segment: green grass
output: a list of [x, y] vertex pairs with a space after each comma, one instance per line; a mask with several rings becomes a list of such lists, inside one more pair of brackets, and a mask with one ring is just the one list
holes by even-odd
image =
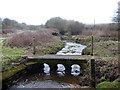
[[5, 46], [3, 46], [3, 40], [0, 40], [0, 44], [1, 48], [0, 49], [0, 53], [1, 51], [3, 56], [7, 56], [12, 55], [13, 56], [24, 55], [25, 53], [24, 54], [24, 49], [22, 48], [13, 47], [13, 48]]
[[118, 88], [118, 82], [111, 82], [106, 81], [99, 83], [97, 86], [97, 88]]
[[113, 70], [113, 67], [108, 67], [107, 69], [109, 70]]
[[12, 48], [3, 46], [2, 49], [2, 53], [4, 56], [7, 55], [14, 55], [15, 56], [20, 55], [24, 55], [25, 53], [24, 54], [24, 49], [22, 48], [15, 48], [17, 47]]
[[6, 79], [10, 77], [16, 73], [24, 69], [25, 69], [26, 66], [22, 64], [18, 66], [14, 66], [16, 67], [8, 71], [2, 73], [2, 79]]
[[[36, 55], [40, 55], [51, 54], [55, 54], [63, 48], [65, 44], [60, 42], [48, 42], [50, 43], [43, 44], [39, 46], [36, 46]], [[31, 54], [32, 54], [32, 53], [31, 52]]]
[[[13, 47], [5, 46], [6, 42], [5, 40], [0, 40], [0, 54], [1, 52], [0, 57], [3, 59], [1, 60], [0, 61], [1, 63], [2, 61], [2, 77], [3, 75], [2, 79], [6, 79], [5, 80], [10, 77], [12, 76], [14, 77], [13, 75], [22, 70], [26, 68], [26, 66], [38, 63], [36, 62], [31, 62], [27, 63], [25, 62], [26, 60], [22, 58], [21, 57], [25, 55], [32, 55], [33, 49], [33, 47], [29, 46], [28, 48], [27, 46], [22, 48], [18, 47]], [[64, 43], [60, 42], [59, 43], [60, 39], [57, 37], [55, 37], [55, 40], [58, 42], [53, 42], [43, 43], [40, 45], [36, 46], [36, 55], [40, 55], [51, 54], [55, 54], [64, 47]]]
[[[30, 46], [28, 50], [27, 47], [23, 48], [13, 47], [12, 48], [7, 46], [3, 46], [4, 41], [2, 40], [0, 40], [0, 44], [1, 48], [0, 47], [0, 52], [2, 52], [1, 56], [2, 58], [2, 62], [3, 64], [2, 69], [3, 73], [4, 71], [8, 71], [14, 68], [15, 64], [14, 66], [14, 63], [19, 63], [23, 61], [23, 59], [21, 57], [27, 54], [28, 55], [32, 55], [32, 51], [33, 52], [31, 47]], [[64, 47], [64, 43], [58, 42], [48, 42], [50, 43], [41, 44], [43, 45], [36, 46], [36, 55], [40, 55], [51, 54], [55, 54]]]
[[2, 61], [2, 71], [8, 71], [12, 69], [13, 67], [14, 69], [14, 65], [11, 64], [13, 63], [22, 61], [21, 60], [21, 58], [20, 60], [21, 56], [25, 55], [24, 50], [23, 48], [19, 48], [15, 47], [13, 48], [5, 46], [3, 46], [3, 42], [5, 41], [1, 40], [0, 41], [0, 52], [3, 52], [1, 53]]
[[69, 53], [71, 51], [65, 51], [67, 52], [62, 52], [65, 54]]
[[75, 53], [77, 51], [72, 50], [71, 53]]
[[[106, 57], [111, 58], [109, 57], [113, 58], [117, 58], [118, 54], [117, 56], [118, 47], [117, 49], [118, 45], [118, 42], [116, 41], [104, 41], [102, 42], [94, 42], [94, 55], [97, 56], [102, 57]], [[82, 53], [85, 55], [86, 54], [87, 56], [88, 52], [90, 55], [91, 51], [91, 45], [90, 43], [87, 47], [87, 48], [84, 49]]]
[[71, 53], [75, 53], [77, 51], [72, 50], [70, 50], [62, 53], [66, 54], [70, 52]]
[[106, 80], [104, 76], [100, 78], [100, 80], [105, 81]]
[[69, 46], [68, 49], [72, 48], [73, 47], [77, 47], [75, 46]]

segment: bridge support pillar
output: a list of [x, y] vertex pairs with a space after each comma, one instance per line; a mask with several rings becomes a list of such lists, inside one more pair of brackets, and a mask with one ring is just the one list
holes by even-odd
[[64, 65], [65, 67], [65, 73], [67, 74], [71, 74], [71, 68], [72, 70], [71, 65], [67, 64], [69, 65]]
[[56, 73], [57, 69], [57, 64], [49, 64], [50, 68], [50, 72], [51, 74]]
[[40, 66], [40, 73], [43, 73], [44, 71], [44, 63], [41, 63]]

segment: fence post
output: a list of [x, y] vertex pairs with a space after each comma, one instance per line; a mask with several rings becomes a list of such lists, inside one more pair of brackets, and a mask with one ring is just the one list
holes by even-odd
[[35, 48], [35, 37], [33, 37], [33, 55], [37, 54], [36, 53]]
[[90, 62], [90, 73], [91, 79], [90, 77], [91, 87], [93, 87], [95, 88], [96, 87], [95, 76], [95, 59], [91, 59]]
[[92, 34], [92, 38], [91, 47], [91, 54], [93, 57], [93, 36]]

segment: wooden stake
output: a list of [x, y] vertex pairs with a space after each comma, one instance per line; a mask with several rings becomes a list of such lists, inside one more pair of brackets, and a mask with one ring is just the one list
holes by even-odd
[[92, 36], [91, 47], [91, 54], [93, 57], [93, 34]]
[[90, 71], [91, 75], [91, 80], [90, 78], [91, 82], [91, 86], [95, 88], [96, 87], [95, 78], [95, 59], [91, 59], [90, 61], [90, 65], [91, 73]]
[[33, 55], [35, 55], [36, 54], [35, 49], [35, 37], [33, 37]]

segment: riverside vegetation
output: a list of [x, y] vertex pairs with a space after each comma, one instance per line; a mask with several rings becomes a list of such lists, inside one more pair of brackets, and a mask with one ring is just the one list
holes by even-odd
[[[20, 24], [12, 20], [10, 24], [7, 25], [7, 21], [11, 21], [8, 19], [3, 21], [3, 32], [0, 36], [7, 36], [11, 37], [5, 40], [0, 40], [0, 44], [2, 53], [1, 58], [2, 56], [2, 70], [3, 80], [9, 80], [6, 78], [8, 78], [19, 71], [23, 70], [28, 65], [34, 64], [36, 62], [31, 62], [31, 63], [27, 61], [25, 55], [32, 55], [33, 51], [33, 42], [36, 47], [35, 46], [35, 51], [36, 55], [53, 54], [57, 53], [60, 50], [64, 47], [64, 43], [62, 42], [61, 41], [60, 37], [63, 36], [68, 36], [64, 39], [69, 40], [71, 37], [71, 41], [75, 41], [76, 42], [88, 46], [83, 50], [82, 54], [88, 56], [86, 55], [91, 55], [91, 35], [95, 36], [94, 37], [94, 56], [97, 57], [95, 62], [96, 68], [96, 80], [97, 88], [118, 88], [118, 83], [120, 80], [118, 72], [118, 53], [117, 55], [118, 49], [118, 37], [117, 24], [113, 23], [112, 24], [100, 25], [96, 25], [96, 30], [91, 30], [93, 29], [93, 25], [85, 25], [81, 23], [77, 22], [73, 20], [65, 20], [57, 17], [51, 19], [47, 21], [45, 25], [37, 26], [31, 26], [24, 24]], [[66, 52], [63, 53], [66, 53], [70, 52], [74, 53], [76, 51], [70, 51]], [[87, 79], [87, 75], [83, 80], [84, 81], [88, 80]], [[35, 44], [33, 41], [33, 36], [35, 39]], [[22, 26], [20, 27], [18, 29], [18, 26]]]
[[[34, 34], [39, 34], [35, 32], [23, 32], [25, 33], [15, 35], [11, 38], [4, 40], [0, 40], [0, 45], [2, 46], [1, 51], [2, 49], [2, 68], [3, 76], [3, 80], [8, 78], [19, 71], [24, 69], [27, 66], [23, 65], [25, 64], [29, 65], [31, 63], [27, 63], [26, 58], [25, 60], [25, 55], [32, 55], [33, 51], [33, 47], [31, 43], [31, 42], [33, 35]], [[48, 34], [43, 34], [41, 35], [45, 37], [45, 39], [43, 40], [39, 40], [42, 41], [42, 42], [37, 43], [35, 47], [37, 48], [35, 50], [36, 54], [36, 55], [53, 54], [57, 53], [60, 50], [64, 47], [64, 43], [59, 40], [61, 39], [57, 36], [51, 36]], [[36, 38], [41, 37], [36, 35], [35, 39]], [[15, 41], [13, 42], [11, 44], [11, 41]], [[51, 40], [52, 40], [52, 42], [48, 41]], [[30, 36], [31, 39], [28, 38]], [[19, 36], [24, 35], [21, 37]], [[29, 41], [30, 43], [28, 43]], [[27, 38], [27, 41], [26, 39]]]
[[[95, 69], [96, 77], [96, 84], [97, 84], [96, 88], [118, 88], [119, 84], [120, 86], [119, 80], [120, 82], [120, 79], [118, 71], [118, 52], [117, 54], [118, 50], [118, 38], [116, 37], [102, 37], [94, 35], [94, 41], [93, 39], [94, 45], [93, 43], [94, 51], [94, 57], [96, 57], [95, 65], [96, 67], [95, 66], [96, 71]], [[85, 55], [91, 55], [91, 36], [82, 37], [78, 35], [79, 36], [73, 36], [72, 39], [79, 43], [83, 43], [88, 46], [83, 50], [82, 54]]]
[[[118, 50], [117, 45], [118, 47], [118, 43], [117, 39], [109, 38], [109, 40], [102, 38], [94, 37], [94, 56], [97, 56], [96, 63], [96, 78], [97, 88], [118, 88], [118, 84], [120, 77], [119, 79], [118, 68], [118, 57], [117, 52]], [[28, 54], [32, 54], [32, 46], [28, 46], [23, 48], [19, 47], [13, 47], [4, 46], [7, 41], [5, 41], [1, 40], [1, 44], [4, 44], [2, 48], [3, 52], [2, 51], [3, 55], [2, 57], [3, 61], [3, 67], [2, 71], [4, 72], [3, 79], [4, 78], [8, 77], [12, 75], [20, 70], [24, 69], [25, 67], [23, 63], [24, 61], [25, 63], [25, 59], [21, 58], [25, 55]], [[64, 43], [58, 42], [47, 42], [43, 44], [41, 44], [36, 46], [36, 54], [39, 55], [50, 54], [54, 54], [56, 53], [64, 47]], [[82, 43], [88, 46], [84, 49], [82, 53], [84, 55], [90, 55], [91, 53], [91, 45], [90, 36], [85, 38], [81, 38], [78, 36], [73, 36], [72, 39], [76, 41], [78, 42], [76, 43]], [[55, 36], [54, 40], [55, 39], [60, 40], [60, 38]], [[10, 71], [9, 75], [7, 74], [9, 76], [6, 76], [6, 72], [8, 72]], [[15, 71], [17, 70], [13, 68], [18, 68], [17, 71]], [[13, 72], [11, 71], [9, 70], [13, 70]]]

